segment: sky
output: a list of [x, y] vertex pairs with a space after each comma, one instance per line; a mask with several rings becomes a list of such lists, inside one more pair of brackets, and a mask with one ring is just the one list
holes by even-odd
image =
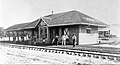
[[0, 0], [0, 27], [2, 27], [6, 28], [15, 24], [30, 22], [35, 20], [41, 17], [46, 15], [51, 14], [52, 10], [55, 13], [64, 12], [66, 11], [77, 10], [92, 17], [97, 19], [103, 22], [112, 26], [117, 26], [117, 30], [118, 28], [120, 31], [120, 8], [119, 3], [120, 5], [120, 0]]

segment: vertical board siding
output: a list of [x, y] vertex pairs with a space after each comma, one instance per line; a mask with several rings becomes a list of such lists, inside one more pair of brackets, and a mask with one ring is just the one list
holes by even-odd
[[79, 34], [79, 45], [80, 45], [84, 44], [82, 45], [87, 44], [93, 44], [97, 43], [98, 39], [98, 27], [92, 26], [91, 27], [91, 33], [87, 34], [89, 33], [86, 33], [86, 28], [88, 27], [84, 26], [80, 26], [80, 27], [79, 31], [80, 29]]

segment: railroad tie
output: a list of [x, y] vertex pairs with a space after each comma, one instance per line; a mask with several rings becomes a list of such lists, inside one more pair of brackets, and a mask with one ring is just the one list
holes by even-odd
[[37, 51], [40, 51], [40, 48], [37, 48]]
[[22, 48], [25, 49], [25, 47]]
[[99, 55], [94, 54], [96, 55], [92, 56], [95, 58], [99, 58]]
[[[30, 47], [28, 47], [28, 50], [30, 50]], [[23, 48], [23, 47], [22, 46], [22, 48]]]
[[28, 50], [31, 50], [30, 46], [29, 48], [28, 46]]
[[57, 49], [55, 53], [58, 53], [58, 51]]
[[32, 49], [33, 50], [34, 50], [33, 46]]
[[81, 56], [81, 53], [79, 51], [78, 56]]
[[62, 54], [66, 54], [66, 51], [62, 51]]
[[34, 48], [35, 51], [37, 51], [37, 48]]
[[43, 51], [43, 49], [40, 50]]
[[108, 59], [111, 60], [115, 60], [115, 57], [112, 57], [108, 56]]
[[86, 55], [89, 57], [92, 57], [92, 55], [90, 54]]
[[53, 54], [54, 52], [54, 50], [50, 50], [52, 51]]
[[35, 51], [37, 51], [37, 48], [34, 48]]
[[46, 48], [44, 52], [47, 52], [47, 50]]
[[66, 50], [66, 54], [69, 54], [68, 50], [67, 52]]
[[24, 47], [21, 48], [24, 49]]
[[86, 54], [84, 53], [81, 55], [84, 57], [86, 57]]
[[34, 50], [33, 46], [31, 50]]
[[47, 52], [50, 52], [50, 49], [48, 49]]
[[64, 54], [64, 51], [61, 51], [61, 54]]
[[43, 51], [42, 47], [41, 50], [42, 51]]
[[59, 53], [59, 50], [57, 50], [57, 53]]
[[39, 51], [39, 48], [37, 48], [37, 51]]
[[40, 51], [44, 50], [42, 49], [41, 47]]
[[53, 50], [53, 54], [54, 53], [57, 51]]
[[51, 53], [53, 53], [53, 50], [51, 50]]
[[74, 55], [76, 53], [74, 52], [69, 52], [69, 55]]
[[32, 47], [29, 49], [32, 50]]
[[25, 49], [30, 50], [30, 48], [28, 47]]
[[75, 51], [74, 55], [78, 56], [78, 53], [76, 52]]
[[57, 53], [57, 50], [55, 50], [55, 53]]
[[49, 52], [52, 53], [52, 50], [50, 48]]
[[60, 53], [61, 55], [63, 51], [60, 51]]
[[40, 51], [40, 48], [38, 48], [38, 51]]
[[31, 49], [34, 50], [34, 48]]
[[116, 61], [119, 61], [120, 63], [120, 57], [118, 57], [117, 56]]
[[80, 53], [81, 56], [83, 56], [83, 53]]
[[57, 50], [57, 53], [60, 53], [60, 50]]
[[41, 50], [44, 52], [45, 52], [45, 49]]

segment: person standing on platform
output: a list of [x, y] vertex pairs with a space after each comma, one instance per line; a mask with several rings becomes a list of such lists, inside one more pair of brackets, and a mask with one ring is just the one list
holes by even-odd
[[73, 43], [73, 47], [75, 47], [77, 42], [76, 43], [77, 38], [75, 34], [74, 33], [72, 39]]
[[59, 41], [58, 37], [59, 39], [59, 37], [60, 36], [56, 35], [52, 42], [53, 43], [57, 46]]
[[55, 39], [56, 47], [58, 45], [59, 39], [58, 40], [59, 36], [57, 35], [56, 34]]
[[66, 45], [66, 35], [63, 35], [62, 38], [62, 45]]

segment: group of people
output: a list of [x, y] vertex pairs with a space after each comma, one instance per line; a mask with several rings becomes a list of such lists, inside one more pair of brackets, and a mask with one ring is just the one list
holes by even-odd
[[[62, 35], [61, 39], [62, 41], [62, 45], [66, 45], [66, 40], [69, 39], [68, 35], [64, 35], [66, 34]], [[75, 34], [73, 34], [72, 39], [73, 47], [75, 47], [77, 42], [76, 43], [77, 39], [77, 38]], [[55, 43], [57, 46], [59, 42], [59, 36], [57, 34], [54, 39], [53, 38], [52, 43]]]

